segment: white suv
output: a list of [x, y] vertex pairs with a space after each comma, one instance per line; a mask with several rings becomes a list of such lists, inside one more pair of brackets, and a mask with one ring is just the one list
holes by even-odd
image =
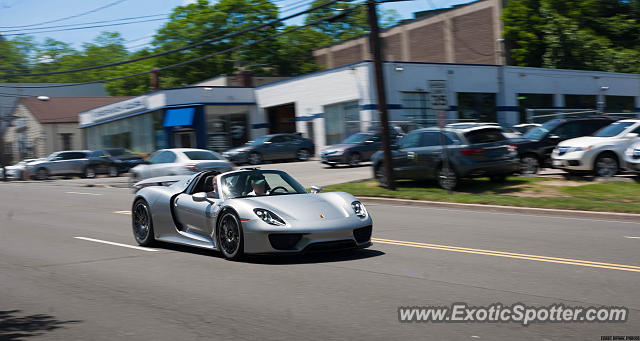
[[552, 152], [552, 167], [562, 169], [570, 173], [574, 173], [593, 172], [594, 176], [609, 177], [614, 175], [622, 168], [626, 167], [625, 162], [625, 150], [633, 143], [639, 141], [638, 136], [640, 133], [640, 119], [625, 119], [613, 123], [601, 129], [590, 136], [581, 137], [567, 140], [560, 143]]

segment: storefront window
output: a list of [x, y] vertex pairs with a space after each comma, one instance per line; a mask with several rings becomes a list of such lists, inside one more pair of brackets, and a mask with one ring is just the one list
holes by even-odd
[[518, 95], [518, 107], [520, 115], [520, 122], [527, 122], [527, 109], [553, 109], [553, 94], [529, 94], [523, 93]]
[[486, 122], [496, 122], [497, 118], [496, 97], [496, 93], [457, 93], [459, 118], [463, 120]]
[[565, 103], [565, 108], [572, 109], [596, 109], [597, 105], [596, 95], [564, 95]]
[[326, 141], [327, 144], [336, 144], [343, 140], [344, 138], [360, 131], [360, 113], [358, 101], [351, 101], [353, 102], [339, 103], [341, 104], [328, 105], [324, 107], [324, 114]]
[[635, 98], [631, 96], [605, 96], [605, 111], [612, 113], [629, 113], [634, 112], [635, 106]]
[[[136, 116], [85, 128], [85, 133], [88, 149], [113, 148], [125, 148], [137, 153], [151, 153], [157, 149], [158, 145], [158, 135], [155, 129], [155, 121], [158, 116], [162, 117], [162, 112], [155, 112]], [[160, 130], [160, 136], [164, 140], [164, 131]]]
[[404, 115], [408, 121], [415, 122], [418, 127], [423, 126], [429, 126], [435, 122], [435, 116], [433, 110], [430, 109], [429, 96], [429, 92], [402, 92], [402, 102], [404, 113]]
[[248, 118], [249, 112], [247, 107], [235, 106], [222, 107], [220, 106], [208, 106], [205, 108], [207, 124], [207, 149], [219, 152], [225, 151], [231, 148], [245, 144], [248, 140]]

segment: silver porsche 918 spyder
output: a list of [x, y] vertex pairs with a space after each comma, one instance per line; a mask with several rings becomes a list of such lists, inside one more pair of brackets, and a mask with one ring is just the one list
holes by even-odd
[[214, 171], [204, 171], [191, 176], [180, 176], [153, 178], [139, 182], [133, 186], [138, 189], [132, 207], [132, 221], [134, 237], [139, 244], [145, 246], [157, 241], [161, 241], [218, 250], [228, 259], [236, 260], [247, 254], [276, 253], [295, 253], [309, 251], [324, 251], [353, 248], [363, 248], [371, 246], [372, 220], [363, 204], [350, 194], [342, 192], [319, 193], [319, 188], [312, 188], [312, 193], [307, 193], [303, 186], [285, 172], [278, 170], [242, 169], [219, 174]]

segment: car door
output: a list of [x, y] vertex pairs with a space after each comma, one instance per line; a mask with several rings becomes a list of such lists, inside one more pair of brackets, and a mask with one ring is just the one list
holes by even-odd
[[414, 162], [415, 166], [412, 171], [413, 173], [413, 178], [420, 179], [429, 178], [433, 178], [435, 173], [435, 169], [442, 158], [442, 153], [443, 149], [439, 131], [430, 131], [428, 132], [423, 132], [420, 137], [420, 146], [416, 149]]
[[84, 174], [84, 170], [88, 163], [88, 154], [85, 152], [74, 152], [69, 156], [69, 160], [65, 161], [65, 174]]
[[[204, 201], [194, 201], [193, 194], [200, 192], [211, 192], [212, 189], [204, 189], [204, 184], [205, 178], [200, 178], [198, 181], [202, 183], [197, 184], [187, 193], [182, 193], [177, 196], [173, 203], [177, 218], [184, 231], [194, 233], [205, 236], [212, 237], [215, 229], [215, 222], [220, 209], [222, 200], [219, 196], [213, 197], [209, 197]], [[222, 188], [220, 184], [216, 188]]]
[[411, 179], [416, 174], [415, 169], [417, 166], [417, 153], [420, 147], [421, 136], [422, 132], [418, 131], [414, 131], [405, 136], [398, 144], [398, 150], [394, 151], [393, 156], [393, 164], [394, 172], [398, 178]]
[[157, 156], [150, 158], [150, 163], [146, 169], [147, 177], [155, 177], [169, 175], [169, 169], [172, 163], [176, 161], [177, 157], [175, 153], [168, 150], [159, 152]]
[[70, 152], [61, 152], [56, 155], [49, 161], [47, 165], [47, 169], [50, 175], [57, 175], [64, 174], [65, 166], [65, 161], [69, 156]]
[[380, 136], [377, 134], [373, 134], [367, 140], [363, 142], [360, 153], [361, 153], [361, 157], [363, 161], [370, 160], [371, 156], [377, 151], [381, 149], [381, 145]]
[[193, 200], [193, 195], [191, 194], [182, 193], [178, 195], [174, 201], [174, 207], [176, 214], [178, 220], [185, 232], [195, 233], [201, 235], [211, 237], [218, 212], [220, 208], [221, 199], [210, 198], [200, 202]]
[[264, 148], [265, 152], [263, 152], [263, 160], [270, 160], [285, 159], [287, 158], [286, 147], [287, 149], [285, 136], [281, 135], [278, 135], [273, 137], [267, 142], [271, 143], [265, 143]]

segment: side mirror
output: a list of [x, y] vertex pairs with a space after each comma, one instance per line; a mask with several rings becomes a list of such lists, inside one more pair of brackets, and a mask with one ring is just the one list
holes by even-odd
[[633, 139], [638, 137], [639, 136], [638, 133], [627, 133], [625, 137], [629, 139]]
[[311, 186], [311, 193], [315, 194], [321, 192], [322, 188], [321, 186]]
[[197, 192], [199, 193], [194, 193], [192, 196], [193, 201], [198, 202], [202, 202], [206, 201], [207, 197], [207, 194], [204, 192]]

